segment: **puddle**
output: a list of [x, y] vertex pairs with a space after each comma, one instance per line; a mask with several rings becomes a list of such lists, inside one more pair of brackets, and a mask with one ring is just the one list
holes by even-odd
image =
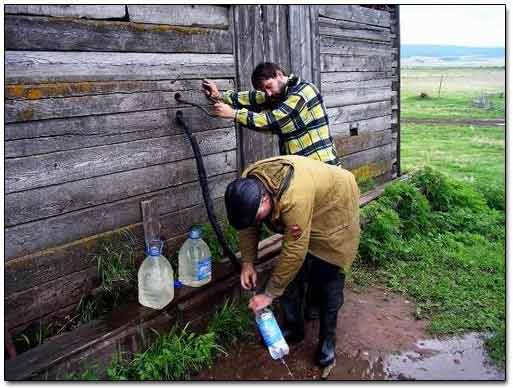
[[[445, 339], [429, 339], [425, 329], [429, 322], [415, 319], [415, 303], [403, 297], [378, 288], [369, 288], [362, 292], [356, 290], [346, 289], [345, 293], [346, 301], [338, 317], [337, 339], [337, 362], [327, 380], [505, 380], [505, 372], [498, 370], [488, 361], [484, 346], [484, 337], [473, 332], [464, 336]], [[285, 360], [291, 370], [292, 377], [281, 362], [272, 360], [257, 334], [228, 350], [229, 356], [218, 359], [213, 367], [200, 372], [192, 380], [320, 380], [321, 370], [314, 365], [313, 359], [317, 345], [318, 321], [306, 324], [305, 340], [300, 344], [291, 346], [289, 354]]]
[[401, 353], [388, 355], [383, 358], [383, 367], [389, 378], [398, 379], [433, 380], [505, 380], [505, 373], [495, 368], [488, 359], [484, 346], [484, 336], [474, 333], [470, 333], [460, 337], [453, 337], [446, 339], [430, 339], [417, 341], [415, 350]]

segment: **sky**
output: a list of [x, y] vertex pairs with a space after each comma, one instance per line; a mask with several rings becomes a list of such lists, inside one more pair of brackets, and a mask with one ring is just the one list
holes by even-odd
[[475, 47], [505, 47], [505, 5], [446, 5], [441, 4], [437, 5], [400, 5], [400, 12], [401, 44], [420, 44], [453, 45]]

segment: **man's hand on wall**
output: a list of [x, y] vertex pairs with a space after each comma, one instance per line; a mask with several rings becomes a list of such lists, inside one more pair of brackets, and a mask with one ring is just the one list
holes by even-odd
[[234, 119], [235, 117], [235, 111], [233, 108], [226, 104], [221, 102], [218, 102], [214, 104], [214, 113], [219, 117], [230, 119]]
[[221, 99], [221, 95], [214, 81], [209, 81], [211, 80], [204, 79], [202, 85], [204, 91], [207, 97], [215, 101], [217, 101]]

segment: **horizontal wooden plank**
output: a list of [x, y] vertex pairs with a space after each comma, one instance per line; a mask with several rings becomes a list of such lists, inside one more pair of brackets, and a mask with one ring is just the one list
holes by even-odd
[[384, 87], [377, 87], [375, 88], [359, 88], [340, 90], [337, 92], [324, 95], [325, 104], [327, 108], [336, 107], [358, 104], [370, 103], [382, 101], [391, 101], [392, 92], [390, 88]]
[[390, 101], [383, 101], [374, 103], [346, 106], [342, 108], [328, 108], [327, 112], [330, 125], [335, 125], [346, 122], [351, 122], [384, 116], [388, 116], [392, 114]]
[[229, 24], [229, 8], [225, 6], [209, 5], [128, 5], [128, 12], [131, 21], [137, 22], [178, 25], [199, 26], [207, 26], [224, 28], [228, 28]]
[[350, 136], [350, 127], [357, 128], [358, 134], [368, 134], [372, 133], [386, 130], [390, 130], [391, 126], [391, 115], [386, 116], [378, 117], [356, 121], [349, 122], [345, 122], [334, 124], [330, 124], [330, 132], [332, 136]]
[[343, 21], [320, 17], [319, 20], [319, 31], [320, 35], [338, 37], [342, 37], [346, 39], [351, 39], [382, 42], [389, 43], [391, 40], [389, 28], [382, 28], [371, 26], [365, 24]]
[[[5, 99], [18, 99], [37, 100], [46, 98], [87, 96], [122, 93], [128, 94], [133, 93], [156, 92], [156, 91], [167, 92], [179, 92], [187, 90], [201, 90], [201, 80], [179, 79], [153, 80], [142, 81], [136, 80], [123, 81], [71, 82], [46, 83], [36, 84], [9, 84], [5, 86]], [[220, 91], [235, 88], [233, 79], [216, 79], [215, 81]]]
[[235, 74], [234, 60], [233, 55], [225, 54], [186, 54], [182, 53], [172, 54], [151, 53], [73, 52], [24, 51], [5, 51], [5, 84], [21, 84], [70, 81], [68, 82], [87, 81], [127, 80], [184, 79], [188, 78], [199, 79], [207, 77], [214, 78], [234, 78]]
[[320, 54], [327, 54], [350, 55], [371, 55], [392, 56], [397, 49], [392, 48], [389, 43], [381, 42], [382, 43], [359, 40], [352, 40], [348, 38], [322, 35], [320, 37]]
[[[32, 156], [61, 151], [128, 142], [137, 140], [182, 134], [183, 130], [176, 124], [175, 119], [176, 110], [154, 110], [132, 113], [96, 116], [15, 123], [5, 125], [6, 135], [17, 137], [28, 136], [24, 138], [4, 141], [5, 158]], [[194, 107], [190, 108], [178, 108], [184, 112], [184, 118], [192, 132], [196, 132], [214, 129], [225, 128], [233, 124], [232, 120], [210, 117], [200, 110]], [[39, 137], [32, 137], [37, 135], [44, 135]]]
[[7, 4], [4, 10], [6, 14], [20, 14], [41, 15], [59, 17], [71, 17], [97, 19], [121, 18], [125, 17], [125, 6], [121, 4], [117, 5], [34, 5], [21, 4], [17, 5]]
[[[26, 190], [103, 175], [190, 158], [194, 155], [188, 139], [184, 135], [162, 137], [157, 139], [149, 139], [70, 151], [66, 151], [23, 158], [5, 159], [5, 192], [8, 193]], [[205, 155], [236, 149], [235, 128], [227, 128], [198, 133], [197, 138], [201, 152]]]
[[390, 27], [390, 13], [386, 11], [372, 9], [356, 5], [328, 5], [326, 4], [319, 6], [319, 12], [320, 16], [329, 17], [329, 18], [356, 22], [385, 27]]
[[321, 79], [322, 85], [342, 83], [347, 82], [355, 82], [376, 80], [391, 79], [391, 78], [387, 76], [386, 72], [365, 72], [359, 71], [347, 72], [343, 71], [341, 72], [337, 72], [321, 73]]
[[321, 54], [321, 71], [324, 72], [358, 71], [369, 71], [373, 72], [390, 71], [392, 67], [392, 62], [391, 58], [377, 55], [367, 56], [349, 56], [329, 54]]
[[[177, 211], [181, 208], [185, 208], [199, 204], [202, 200], [201, 191], [198, 182], [193, 182], [157, 191], [102, 205], [84, 209], [45, 219], [31, 222], [11, 227], [5, 229], [5, 256], [7, 260], [48, 248], [64, 244], [82, 238], [111, 230], [141, 221], [140, 201], [157, 198], [160, 214], [164, 214]], [[228, 183], [235, 179], [236, 174], [230, 173], [214, 177], [209, 180], [209, 186], [213, 199], [222, 196]]]
[[35, 287], [26, 291], [6, 297], [4, 300], [5, 312], [5, 320], [9, 323], [9, 327], [13, 329], [18, 326], [66, 306], [78, 302], [85, 293], [93, 288], [96, 282], [96, 268], [91, 267], [77, 273], [66, 276], [40, 287]]
[[[5, 140], [28, 139], [43, 137], [68, 137], [72, 141], [74, 137], [78, 137], [87, 146], [90, 138], [91, 145], [101, 144], [101, 140], [94, 140], [95, 137], [123, 136], [135, 132], [148, 132], [148, 137], [155, 137], [160, 133], [176, 134], [184, 132], [176, 123], [175, 117], [177, 109], [161, 109], [117, 114], [98, 115], [61, 119], [50, 119], [42, 121], [33, 121], [9, 124], [5, 125]], [[232, 120], [210, 117], [196, 107], [184, 108], [179, 108], [184, 114], [184, 119], [192, 131], [196, 131], [226, 127], [232, 125]]]
[[383, 131], [375, 132], [364, 134], [359, 134], [356, 136], [333, 136], [337, 152], [337, 154], [343, 157], [361, 151], [391, 143], [391, 130], [385, 130]]
[[355, 89], [369, 89], [386, 88], [392, 90], [392, 79], [377, 79], [365, 80], [351, 81], [337, 82], [332, 80], [328, 77], [323, 79], [322, 85], [323, 95], [336, 94], [341, 91]]
[[[195, 159], [187, 159], [181, 161], [132, 170], [45, 187], [5, 195], [5, 226], [9, 227], [15, 225], [58, 215], [131, 197], [164, 189], [170, 187], [192, 182], [198, 179]], [[205, 156], [204, 161], [206, 172], [210, 176], [237, 171], [236, 151], [230, 151], [225, 153], [218, 153]]]
[[176, 101], [175, 94], [180, 93], [185, 100], [212, 108], [208, 99], [202, 91], [197, 87], [185, 90], [155, 91], [128, 93], [120, 93], [86, 96], [59, 98], [47, 98], [35, 100], [5, 100], [5, 119], [7, 123], [13, 122], [82, 116], [129, 112], [153, 109], [184, 107], [190, 106]]
[[[95, 264], [93, 260], [100, 243], [105, 240], [117, 239], [120, 233], [130, 233], [134, 241], [134, 245], [138, 251], [143, 252], [144, 248], [144, 237], [142, 221], [132, 225], [81, 239], [56, 247], [51, 248], [11, 260], [7, 261], [4, 268], [5, 294], [8, 295], [28, 289], [85, 269]], [[187, 233], [192, 225], [208, 222], [205, 207], [201, 204], [163, 215], [160, 219], [161, 225], [161, 234], [163, 239], [168, 241], [173, 238]], [[224, 198], [213, 199], [214, 209], [220, 219], [224, 217]], [[167, 258], [176, 253], [179, 246], [170, 247], [166, 245]]]
[[342, 157], [341, 159], [343, 167], [350, 170], [353, 170], [372, 163], [380, 161], [390, 161], [391, 157], [391, 153], [392, 147], [391, 143], [382, 146], [376, 147]]
[[163, 53], [197, 53], [228, 54], [233, 52], [231, 33], [226, 30], [169, 26], [165, 25], [152, 25], [129, 22], [111, 21], [100, 21], [7, 15], [4, 20], [6, 50], [82, 51], [144, 52]]

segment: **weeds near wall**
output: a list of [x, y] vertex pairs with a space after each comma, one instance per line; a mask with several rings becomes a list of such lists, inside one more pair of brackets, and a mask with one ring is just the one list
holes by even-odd
[[198, 334], [189, 331], [187, 325], [182, 329], [175, 327], [166, 335], [159, 336], [155, 342], [145, 351], [131, 356], [127, 355], [116, 354], [111, 364], [107, 370], [107, 379], [112, 380], [183, 380], [205, 368], [211, 366], [217, 355], [227, 354], [226, 348], [238, 340], [252, 333], [252, 318], [247, 307], [247, 301], [236, 302], [228, 301], [215, 312], [208, 325], [205, 333]]

